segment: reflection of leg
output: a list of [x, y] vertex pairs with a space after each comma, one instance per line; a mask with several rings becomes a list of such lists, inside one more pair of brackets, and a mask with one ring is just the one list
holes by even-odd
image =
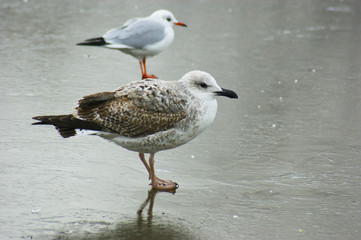
[[[156, 195], [159, 191], [159, 190], [152, 188], [152, 189], [148, 191], [148, 195], [146, 200], [142, 203], [138, 211], [137, 210], [138, 217], [141, 217], [141, 215], [143, 211], [148, 204], [149, 202], [148, 215], [148, 219], [151, 219], [152, 217], [152, 213]], [[175, 193], [175, 189], [173, 192], [171, 191], [166, 191], [174, 194]]]
[[149, 202], [149, 206], [147, 214], [148, 216], [148, 221], [151, 221], [153, 216], [152, 215], [153, 208], [154, 204], [155, 197], [158, 192], [158, 190], [156, 189], [152, 189], [148, 191], [148, 195], [147, 199], [143, 202], [141, 206], [137, 212], [138, 218], [138, 220], [142, 221], [142, 213], [144, 209], [147, 205]]
[[174, 191], [177, 187], [178, 189], [178, 184], [169, 180], [164, 180], [159, 178], [155, 175], [154, 164], [154, 153], [151, 153], [150, 156], [149, 160], [150, 174], [152, 188], [165, 191]]
[[151, 220], [152, 218], [152, 213], [155, 199], [156, 193], [157, 195], [158, 190], [154, 189], [150, 189], [152, 190], [148, 191], [148, 198], [150, 198], [150, 202], [148, 212], [148, 220]]
[[[137, 212], [138, 216], [141, 216], [142, 212], [148, 203], [151, 199], [152, 197], [154, 201], [155, 193], [153, 197], [150, 193], [153, 189], [149, 191], [148, 190], [148, 195], [147, 199], [143, 202], [141, 206]], [[149, 210], [148, 213], [149, 215]]]
[[144, 153], [140, 153], [139, 151], [139, 157], [142, 162], [146, 168], [149, 174], [149, 179], [151, 179], [151, 171], [149, 166], [145, 158]]

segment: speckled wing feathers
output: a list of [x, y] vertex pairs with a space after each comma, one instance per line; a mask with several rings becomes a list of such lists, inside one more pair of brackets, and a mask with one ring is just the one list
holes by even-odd
[[154, 112], [171, 113], [177, 113], [181, 112], [185, 110], [186, 102], [186, 96], [181, 94], [181, 92], [174, 88], [166, 85], [174, 84], [174, 82], [163, 81], [159, 84], [160, 81], [156, 81], [148, 79], [145, 80], [133, 82], [125, 86], [120, 88], [115, 91], [115, 97], [126, 96], [131, 99], [133, 104], [137, 107], [146, 109]]
[[144, 136], [168, 129], [181, 120], [186, 117], [185, 110], [186, 101], [184, 98], [176, 97], [169, 90], [163, 89], [154, 81], [148, 80], [142, 80], [144, 81], [134, 82], [118, 89], [114, 92], [107, 92], [90, 95], [85, 97], [80, 100], [75, 110], [74, 116], [87, 121], [95, 122], [106, 129], [127, 137], [137, 137]]

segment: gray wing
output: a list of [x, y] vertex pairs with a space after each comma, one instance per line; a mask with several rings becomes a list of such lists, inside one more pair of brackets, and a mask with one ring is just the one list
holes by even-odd
[[126, 45], [131, 47], [140, 49], [145, 47], [147, 45], [155, 43], [161, 41], [165, 37], [164, 26], [160, 22], [147, 18], [139, 18], [137, 19], [133, 19], [126, 22], [127, 24], [120, 28], [116, 28], [111, 30], [106, 33], [103, 37], [107, 43], [111, 44], [122, 45]]
[[125, 23], [124, 23], [122, 27], [124, 27], [128, 25], [141, 19], [143, 18], [137, 17], [135, 18], [128, 19]]

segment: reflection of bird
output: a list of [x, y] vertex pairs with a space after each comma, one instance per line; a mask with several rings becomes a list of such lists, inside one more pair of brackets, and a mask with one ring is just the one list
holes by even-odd
[[[76, 129], [95, 130], [97, 135], [114, 142], [129, 150], [139, 152], [139, 156], [146, 168], [153, 188], [163, 190], [174, 190], [178, 185], [171, 181], [162, 180], [155, 175], [154, 164], [154, 156], [156, 152], [177, 147], [193, 139], [207, 128], [213, 121], [216, 115], [217, 103], [215, 96], [226, 96], [230, 98], [238, 98], [237, 94], [230, 90], [220, 88], [213, 77], [208, 73], [200, 71], [191, 71], [183, 76], [179, 81], [168, 81], [147, 79], [130, 83], [112, 92], [102, 92], [83, 97], [78, 103], [73, 114], [65, 115], [39, 116], [32, 118], [41, 121], [34, 124], [50, 124], [55, 126], [64, 138], [76, 135]], [[145, 158], [144, 153], [150, 153], [149, 164]]]
[[[200, 239], [199, 228], [191, 221], [186, 221], [180, 218], [176, 215], [174, 216], [167, 214], [153, 215], [153, 208], [155, 204], [155, 200], [156, 196], [159, 191], [155, 189], [148, 190], [147, 198], [138, 209], [136, 217], [132, 216], [123, 215], [120, 222], [110, 222], [105, 219], [101, 221], [92, 221], [76, 220], [69, 223], [62, 227], [62, 230], [57, 233], [54, 239], [74, 239], [81, 240], [90, 239], [94, 240], [115, 239], [129, 240], [133, 239], [151, 239], [162, 240], [179, 239], [196, 240]], [[119, 217], [117, 214], [117, 220]]]
[[142, 78], [156, 78], [156, 76], [152, 74], [148, 75], [146, 69], [146, 58], [156, 55], [168, 48], [173, 41], [174, 35], [173, 25], [177, 25], [186, 27], [185, 23], [178, 22], [170, 11], [164, 10], [158, 10], [148, 17], [142, 18], [134, 18], [127, 21], [122, 27], [109, 30], [101, 37], [89, 39], [86, 40], [77, 44], [78, 45], [99, 46], [111, 49], [117, 49], [138, 59], [140, 64], [142, 74]]

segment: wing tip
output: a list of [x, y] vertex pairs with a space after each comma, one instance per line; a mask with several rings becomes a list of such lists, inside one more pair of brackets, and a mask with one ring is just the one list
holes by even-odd
[[76, 44], [76, 45], [91, 46], [102, 46], [107, 44], [104, 39], [103, 37], [97, 37], [99, 38], [94, 38], [88, 39], [82, 42]]

